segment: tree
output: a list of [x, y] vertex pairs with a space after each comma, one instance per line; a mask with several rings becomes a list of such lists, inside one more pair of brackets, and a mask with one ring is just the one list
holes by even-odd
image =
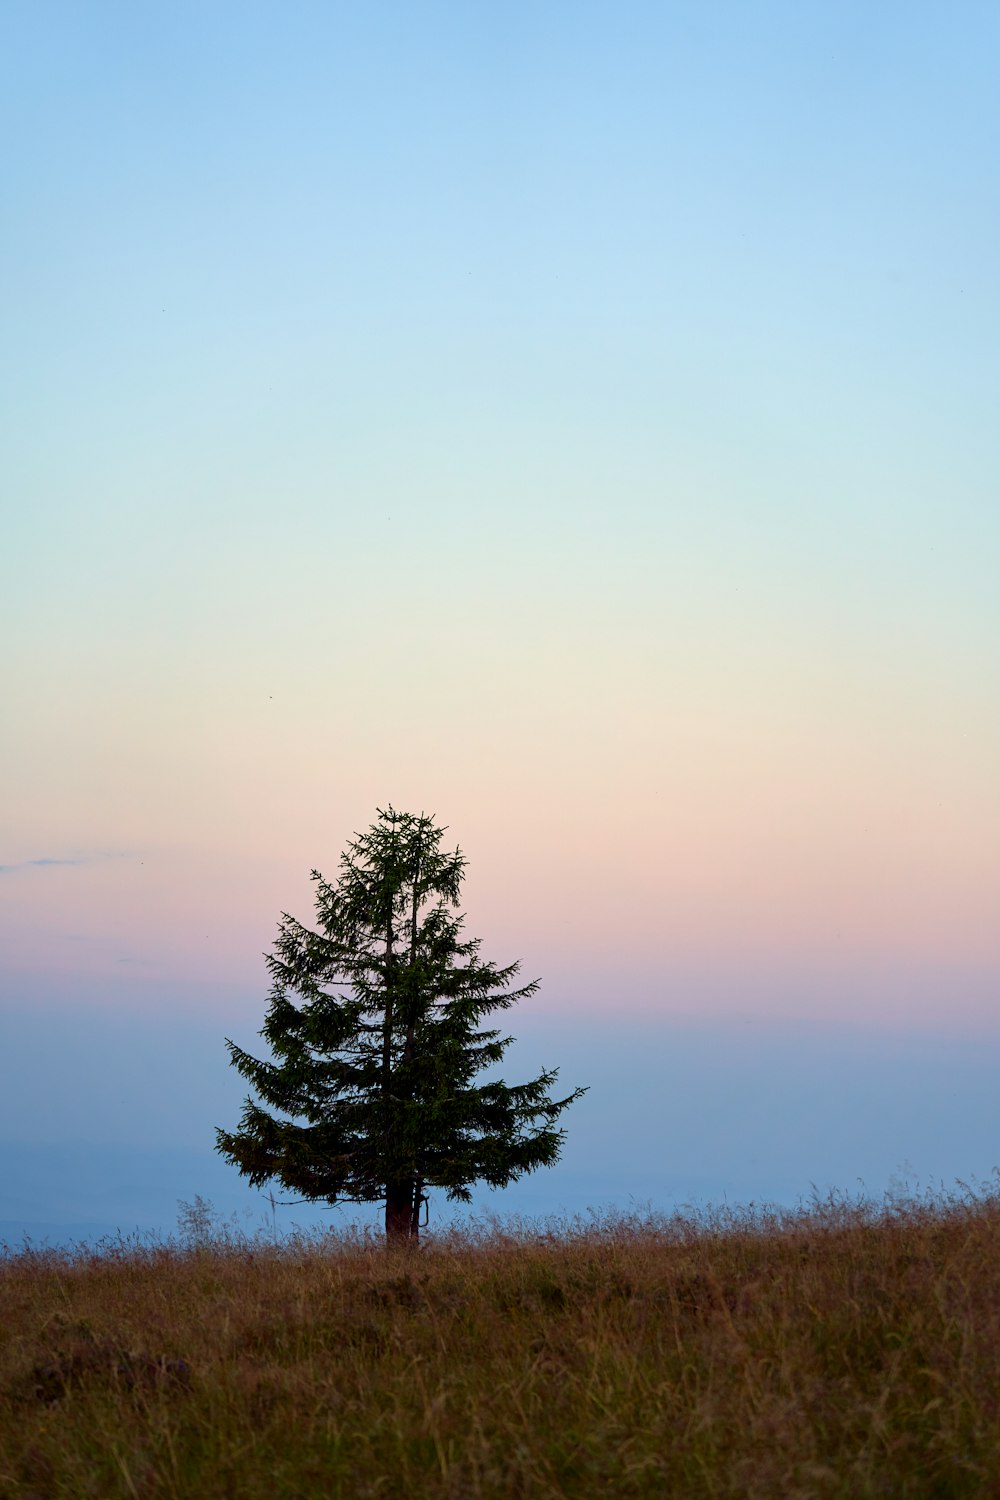
[[267, 963], [273, 982], [262, 1035], [273, 1057], [260, 1061], [227, 1039], [232, 1062], [274, 1114], [248, 1096], [237, 1131], [217, 1130], [217, 1149], [257, 1187], [271, 1180], [305, 1198], [330, 1203], [384, 1201], [387, 1241], [416, 1241], [427, 1188], [439, 1187], [453, 1200], [469, 1201], [476, 1180], [497, 1188], [558, 1159], [564, 1132], [555, 1122], [584, 1089], [556, 1101], [549, 1095], [558, 1071], [546, 1071], [520, 1086], [476, 1076], [500, 1063], [512, 1038], [481, 1025], [483, 1018], [537, 992], [538, 981], [511, 989], [520, 965], [499, 966], [479, 959], [480, 942], [462, 937], [463, 917], [457, 910], [467, 860], [460, 850], [441, 851], [444, 832], [430, 817], [396, 812], [391, 807], [347, 846], [335, 885], [314, 871], [316, 926], [308, 929], [286, 913]]

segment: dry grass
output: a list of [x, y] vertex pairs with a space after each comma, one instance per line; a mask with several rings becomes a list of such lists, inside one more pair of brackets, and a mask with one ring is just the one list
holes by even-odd
[[266, 1246], [259, 1242], [188, 1246], [107, 1245], [100, 1254], [9, 1253], [0, 1260], [0, 1496], [6, 1497], [152, 1497], [577, 1496], [899, 1497], [1000, 1495], [1000, 1199], [981, 1195], [881, 1207], [820, 1202], [802, 1213], [606, 1221], [562, 1226], [558, 1233], [494, 1227], [392, 1255], [359, 1239]]

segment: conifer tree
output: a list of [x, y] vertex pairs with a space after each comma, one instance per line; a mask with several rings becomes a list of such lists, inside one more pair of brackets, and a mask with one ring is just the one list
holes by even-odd
[[512, 1038], [482, 1025], [483, 1018], [536, 993], [538, 981], [511, 989], [520, 964], [503, 967], [479, 959], [480, 942], [462, 936], [463, 918], [457, 911], [467, 861], [461, 851], [443, 852], [443, 833], [428, 816], [400, 813], [390, 808], [347, 846], [335, 885], [314, 871], [316, 924], [310, 929], [285, 913], [268, 964], [273, 983], [262, 1035], [272, 1060], [258, 1060], [227, 1039], [232, 1062], [272, 1112], [248, 1097], [236, 1132], [217, 1130], [217, 1149], [258, 1187], [271, 1180], [306, 1198], [334, 1204], [384, 1201], [387, 1241], [416, 1240], [427, 1188], [443, 1188], [449, 1199], [469, 1201], [476, 1180], [498, 1188], [558, 1158], [564, 1134], [556, 1120], [584, 1090], [553, 1100], [554, 1069], [518, 1086], [476, 1076], [499, 1063]]

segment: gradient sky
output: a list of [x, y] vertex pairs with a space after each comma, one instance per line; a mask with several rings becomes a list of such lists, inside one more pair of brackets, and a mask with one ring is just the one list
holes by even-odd
[[[625, 1141], [626, 1074], [605, 1064], [613, 1036], [693, 1072], [750, 1027], [774, 1039], [762, 1088], [803, 1150], [780, 1170], [768, 1155], [736, 1185], [747, 1196], [884, 1171], [848, 1146], [812, 1166], [808, 1074], [823, 1036], [844, 1070], [818, 1134], [831, 1141], [878, 1056], [887, 1093], [919, 1117], [927, 1070], [901, 1063], [930, 1036], [975, 1064], [1000, 1037], [1000, 426], [1000, 103], [996, 88], [1000, 11], [991, 3], [376, 4], [78, 4], [11, 0], [0, 18], [2, 441], [0, 979], [11, 1036], [0, 1139], [121, 1149], [136, 1130], [102, 1105], [155, 1035], [170, 1035], [149, 1146], [166, 1146], [186, 1095], [235, 1107], [220, 1036], [260, 1025], [266, 984], [261, 957], [283, 908], [308, 916], [312, 866], [333, 873], [344, 841], [387, 804], [435, 813], [469, 855], [468, 922], [491, 954], [544, 978], [535, 1013], [512, 1027], [550, 1039], [591, 1085], [579, 1130]], [[982, 1125], [956, 1124], [944, 1104], [924, 1125], [939, 1148], [919, 1162], [901, 1132], [895, 1163], [956, 1176], [994, 1164]], [[726, 1185], [726, 1140], [747, 1128], [739, 1089], [718, 1096], [718, 1154], [694, 1171], [667, 1115], [642, 1129], [682, 1178]], [[40, 1208], [0, 1220], [73, 1218], [55, 1185]], [[186, 1074], [182, 1059], [219, 1035], [220, 1048]], [[617, 1180], [606, 1172], [578, 1189], [611, 1196]]]

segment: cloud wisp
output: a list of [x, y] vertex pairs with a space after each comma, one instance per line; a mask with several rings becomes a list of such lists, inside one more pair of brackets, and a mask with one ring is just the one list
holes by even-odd
[[0, 875], [11, 875], [35, 869], [44, 869], [56, 867], [84, 867], [111, 859], [127, 857], [122, 854], [105, 851], [100, 853], [75, 857], [40, 857], [12, 863], [0, 864]]

